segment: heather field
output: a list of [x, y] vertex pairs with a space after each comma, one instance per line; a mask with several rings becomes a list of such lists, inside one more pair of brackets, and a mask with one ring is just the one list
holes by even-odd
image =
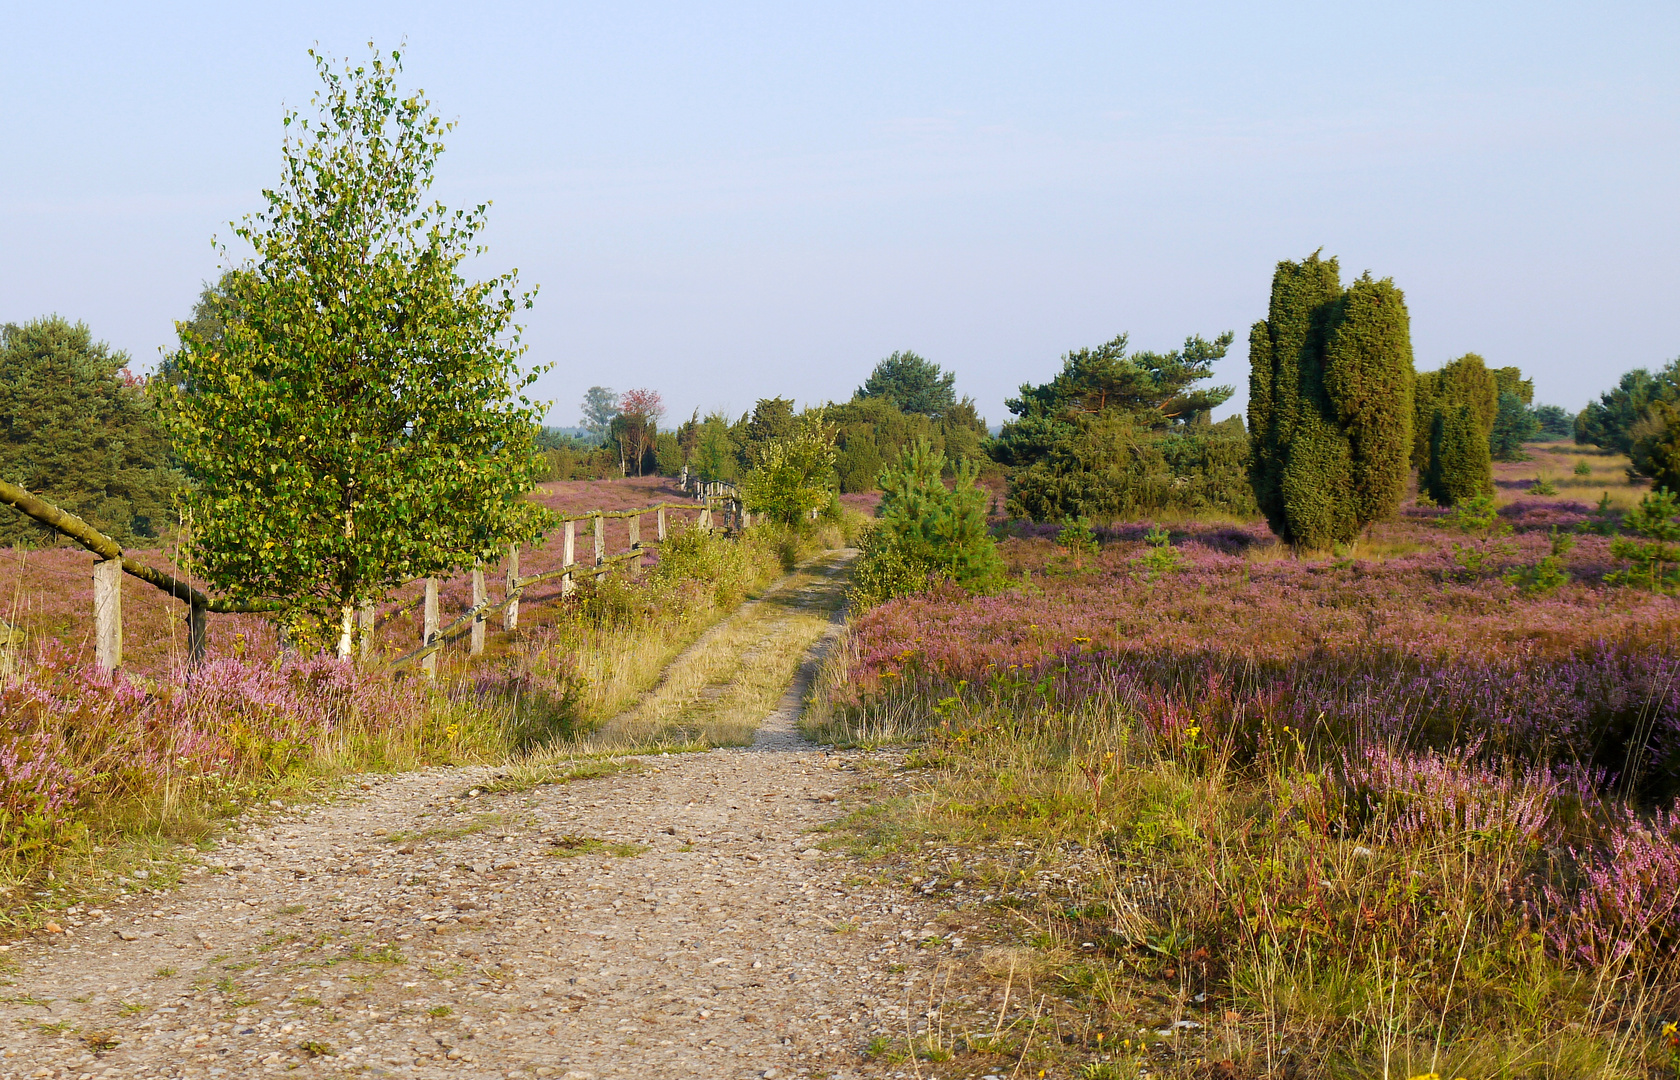
[[[1680, 1016], [1680, 601], [1605, 581], [1622, 566], [1603, 530], [1639, 496], [1601, 455], [1596, 489], [1530, 496], [1533, 478], [1562, 474], [1537, 447], [1530, 462], [1501, 467], [1499, 521], [1473, 529], [1439, 509], [1412, 507], [1351, 551], [1296, 560], [1260, 525], [1131, 523], [1099, 529], [1097, 551], [1058, 547], [1055, 527], [1015, 526], [1003, 546], [1010, 584], [989, 597], [942, 590], [883, 603], [857, 619], [807, 726], [816, 737], [846, 743], [912, 742], [918, 779], [845, 826], [858, 849], [915, 862], [930, 895], [967, 884], [1016, 912], [1019, 946], [1008, 960], [1064, 1034], [1062, 1060], [1083, 1062], [1087, 1075], [1242, 1075], [1669, 1076], [1680, 1060], [1671, 1022]], [[1615, 490], [1608, 515], [1596, 508], [1601, 491]]]

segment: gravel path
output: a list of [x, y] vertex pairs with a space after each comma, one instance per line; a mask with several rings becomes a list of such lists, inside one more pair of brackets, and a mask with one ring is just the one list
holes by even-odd
[[945, 949], [919, 947], [937, 934], [960, 949], [964, 926], [931, 922], [935, 907], [869, 878], [855, 861], [817, 851], [811, 831], [867, 796], [869, 776], [895, 763], [866, 753], [822, 753], [794, 731], [800, 687], [797, 681], [749, 748], [631, 759], [617, 776], [499, 791], [495, 768], [439, 770], [367, 781], [353, 798], [251, 820], [177, 890], [74, 913], [61, 932], [16, 941], [0, 952], [0, 1077], [214, 1077], [234, 1075], [635, 1078], [911, 1075], [911, 1065], [873, 1064], [863, 1051], [878, 1033], [902, 1035], [924, 1010]]

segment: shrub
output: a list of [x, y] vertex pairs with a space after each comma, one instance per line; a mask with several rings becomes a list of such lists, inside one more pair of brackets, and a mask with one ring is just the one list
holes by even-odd
[[830, 483], [835, 462], [834, 431], [819, 410], [799, 416], [789, 434], [767, 438], [753, 445], [754, 467], [740, 484], [742, 500], [749, 511], [766, 514], [772, 519], [785, 525], [801, 525], [810, 519], [812, 512], [825, 508], [831, 501]]
[[1607, 581], [1664, 592], [1673, 590], [1680, 582], [1680, 525], [1674, 520], [1680, 512], [1680, 496], [1666, 489], [1644, 495], [1638, 506], [1624, 515], [1620, 524], [1634, 536], [1616, 536], [1612, 542], [1610, 554], [1631, 564], [1628, 568], [1607, 576]]
[[1592, 469], [1590, 464], [1584, 460], [1578, 460], [1572, 470], [1574, 475], [1578, 477], [1589, 477], [1592, 473]]
[[1007, 504], [1010, 515], [1037, 521], [1059, 521], [1077, 517], [1114, 520], [1171, 512], [1195, 513], [1209, 511], [1247, 517], [1256, 511], [1246, 472], [1248, 441], [1240, 419], [1233, 417], [1216, 425], [1190, 425], [1160, 431], [1138, 423], [1134, 417], [1113, 411], [1067, 424], [1041, 459], [1017, 470], [1011, 479]]
[[1257, 503], [1276, 534], [1294, 546], [1321, 550], [1353, 540], [1363, 528], [1396, 512], [1402, 494], [1412, 436], [1413, 362], [1404, 296], [1390, 279], [1374, 280], [1368, 273], [1343, 290], [1336, 259], [1320, 260], [1316, 253], [1300, 263], [1280, 262], [1274, 275], [1267, 319], [1254, 325], [1250, 338], [1250, 474]]
[[986, 492], [975, 485], [977, 466], [969, 461], [958, 463], [954, 485], [948, 489], [941, 477], [945, 464], [944, 454], [922, 441], [904, 449], [897, 464], [880, 474], [884, 496], [878, 509], [878, 520], [865, 541], [854, 580], [853, 599], [864, 607], [926, 587], [931, 580], [947, 579], [968, 590], [988, 591], [1002, 580], [1002, 563], [985, 523]]
[[1650, 478], [1654, 488], [1680, 492], [1680, 407], [1661, 401], [1653, 403], [1644, 419], [1633, 429], [1635, 434], [1630, 453], [1629, 479]]

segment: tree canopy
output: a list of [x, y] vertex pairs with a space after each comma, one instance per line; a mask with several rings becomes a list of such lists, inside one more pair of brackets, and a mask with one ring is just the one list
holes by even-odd
[[581, 426], [591, 433], [598, 442], [604, 440], [612, 422], [619, 412], [619, 397], [612, 389], [602, 386], [592, 386], [586, 390], [582, 404]]
[[1584, 445], [1590, 444], [1628, 454], [1632, 449], [1634, 428], [1655, 402], [1680, 403], [1680, 357], [1654, 372], [1644, 368], [1636, 368], [1624, 374], [1615, 388], [1602, 394], [1598, 401], [1589, 403], [1577, 416], [1575, 424], [1575, 442]]
[[[93, 339], [88, 326], [55, 315], [0, 327], [0, 475], [78, 516], [121, 543], [155, 537], [173, 517], [171, 501], [179, 476], [169, 465], [166, 446], [140, 382], [127, 372], [127, 355]], [[0, 545], [51, 540], [51, 531], [9, 507], [0, 507]]]
[[944, 373], [939, 366], [910, 351], [896, 351], [875, 367], [863, 386], [856, 391], [855, 397], [861, 399], [884, 398], [905, 413], [916, 413], [935, 418], [943, 416], [955, 406], [954, 373]]
[[312, 51], [323, 86], [314, 97], [319, 116], [286, 115], [281, 182], [264, 193], [265, 208], [233, 230], [254, 249], [254, 260], [231, 277], [219, 341], [191, 323], [178, 324], [180, 346], [171, 359], [185, 380], [157, 396], [187, 476], [192, 569], [236, 599], [275, 600], [303, 617], [348, 656], [356, 606], [411, 578], [459, 569], [536, 533], [541, 512], [522, 498], [537, 478], [532, 440], [542, 411], [521, 393], [537, 376], [521, 373], [516, 309], [530, 306], [533, 293], [517, 294], [516, 271], [479, 283], [461, 277], [460, 263], [477, 252], [487, 206], [452, 211], [426, 199], [447, 130], [423, 93], [399, 89], [400, 55], [339, 66]]

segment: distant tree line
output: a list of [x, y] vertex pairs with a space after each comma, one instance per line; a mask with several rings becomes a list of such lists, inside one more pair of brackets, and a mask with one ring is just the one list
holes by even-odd
[[[1004, 505], [1011, 516], [1053, 522], [1180, 514], [1262, 515], [1287, 542], [1316, 549], [1346, 542], [1395, 510], [1410, 475], [1422, 496], [1446, 506], [1492, 492], [1491, 462], [1522, 459], [1526, 442], [1568, 438], [1630, 455], [1632, 473], [1680, 489], [1680, 359], [1654, 372], [1636, 368], [1578, 414], [1534, 402], [1534, 384], [1515, 366], [1494, 368], [1470, 352], [1433, 371], [1414, 372], [1404, 296], [1391, 280], [1365, 275], [1344, 287], [1336, 260], [1315, 255], [1277, 266], [1267, 317], [1251, 329], [1248, 416], [1210, 419], [1234, 391], [1206, 384], [1234, 338], [1192, 336], [1170, 353], [1132, 350], [1126, 335], [1063, 354], [1058, 371], [1044, 383], [1025, 383], [1006, 404], [1012, 416], [994, 439], [971, 398], [957, 395], [955, 374], [907, 349], [882, 358], [849, 400], [800, 411], [789, 397], [764, 397], [739, 416], [698, 412], [670, 427], [658, 392], [589, 387], [574, 428], [536, 427], [528, 439], [535, 477], [559, 480], [690, 473], [704, 480], [741, 481], [764, 464], [768, 446], [802, 433], [817, 413], [832, 451], [824, 485], [835, 494], [872, 491], [892, 468], [921, 475], [935, 461], [949, 482], [969, 467], [977, 481], [1008, 482]], [[176, 441], [191, 427], [166, 430], [145, 381], [127, 372], [127, 357], [94, 340], [87, 327], [54, 316], [0, 329], [0, 474], [50, 496], [124, 542], [157, 539], [176, 520], [183, 475]], [[231, 352], [267, 302], [250, 270], [234, 270], [204, 289], [180, 332], [189, 346], [170, 353], [150, 381], [182, 402], [214, 390], [215, 369], [202, 359]], [[51, 540], [32, 522], [0, 508], [0, 544]]]

